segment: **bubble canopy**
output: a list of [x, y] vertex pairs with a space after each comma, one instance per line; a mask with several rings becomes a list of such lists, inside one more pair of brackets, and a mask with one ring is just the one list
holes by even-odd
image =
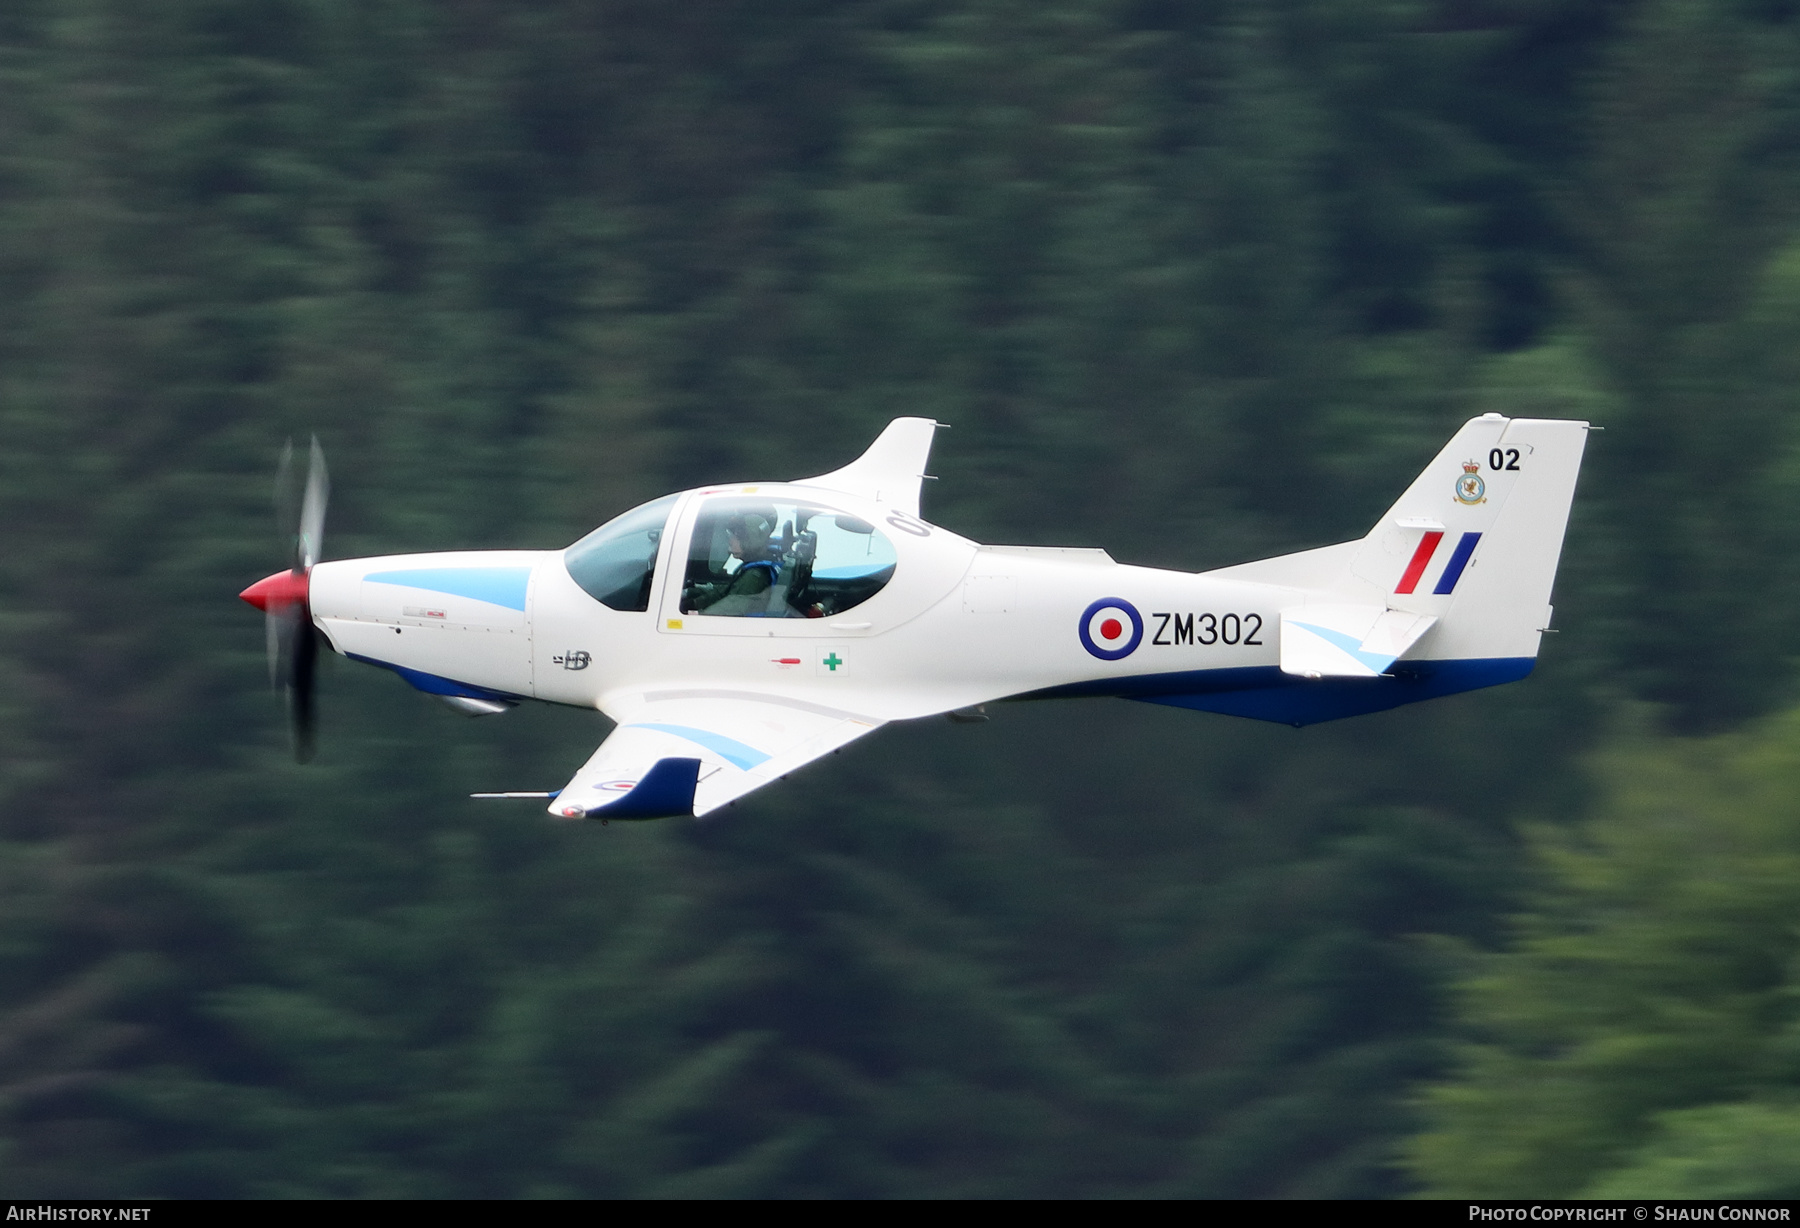
[[690, 543], [681, 602], [682, 612], [718, 617], [817, 618], [837, 615], [868, 600], [883, 588], [895, 573], [896, 553], [888, 539], [864, 519], [827, 507], [781, 497], [728, 496], [711, 498], [699, 509]]
[[606, 607], [623, 612], [642, 612], [648, 609], [658, 546], [669, 517], [679, 497], [671, 494], [633, 509], [604, 524], [565, 550], [564, 562], [571, 577], [587, 593]]

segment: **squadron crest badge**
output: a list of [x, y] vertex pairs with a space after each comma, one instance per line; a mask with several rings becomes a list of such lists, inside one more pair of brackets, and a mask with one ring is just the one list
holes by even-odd
[[1456, 480], [1455, 496], [1458, 501], [1466, 505], [1475, 505], [1485, 502], [1485, 483], [1479, 472], [1480, 466], [1478, 462], [1466, 460], [1463, 464], [1464, 475]]

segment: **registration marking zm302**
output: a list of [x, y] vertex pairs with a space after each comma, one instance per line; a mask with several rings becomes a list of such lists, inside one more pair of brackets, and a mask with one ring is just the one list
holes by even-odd
[[1151, 641], [1153, 646], [1198, 645], [1261, 646], [1266, 642], [1259, 638], [1266, 619], [1255, 612], [1218, 614], [1210, 612], [1191, 613], [1151, 612], [1149, 617], [1157, 622]]

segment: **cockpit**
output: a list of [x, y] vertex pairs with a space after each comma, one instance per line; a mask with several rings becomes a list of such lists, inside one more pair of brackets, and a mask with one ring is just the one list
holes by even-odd
[[564, 563], [571, 577], [588, 594], [611, 609], [624, 612], [640, 612], [648, 610], [659, 543], [667, 521], [680, 495], [669, 495], [631, 510], [595, 530], [564, 551]]
[[880, 591], [893, 576], [896, 560], [892, 544], [866, 520], [816, 505], [731, 495], [708, 500], [698, 512], [691, 539], [680, 605], [682, 613], [722, 617], [781, 618], [829, 618], [859, 605]]

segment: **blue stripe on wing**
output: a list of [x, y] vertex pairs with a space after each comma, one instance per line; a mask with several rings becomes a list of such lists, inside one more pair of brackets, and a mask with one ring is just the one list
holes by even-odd
[[770, 756], [734, 739], [699, 728], [661, 723], [638, 723], [626, 727], [647, 729], [665, 733], [685, 739], [713, 752], [742, 770], [747, 770], [769, 760]]

